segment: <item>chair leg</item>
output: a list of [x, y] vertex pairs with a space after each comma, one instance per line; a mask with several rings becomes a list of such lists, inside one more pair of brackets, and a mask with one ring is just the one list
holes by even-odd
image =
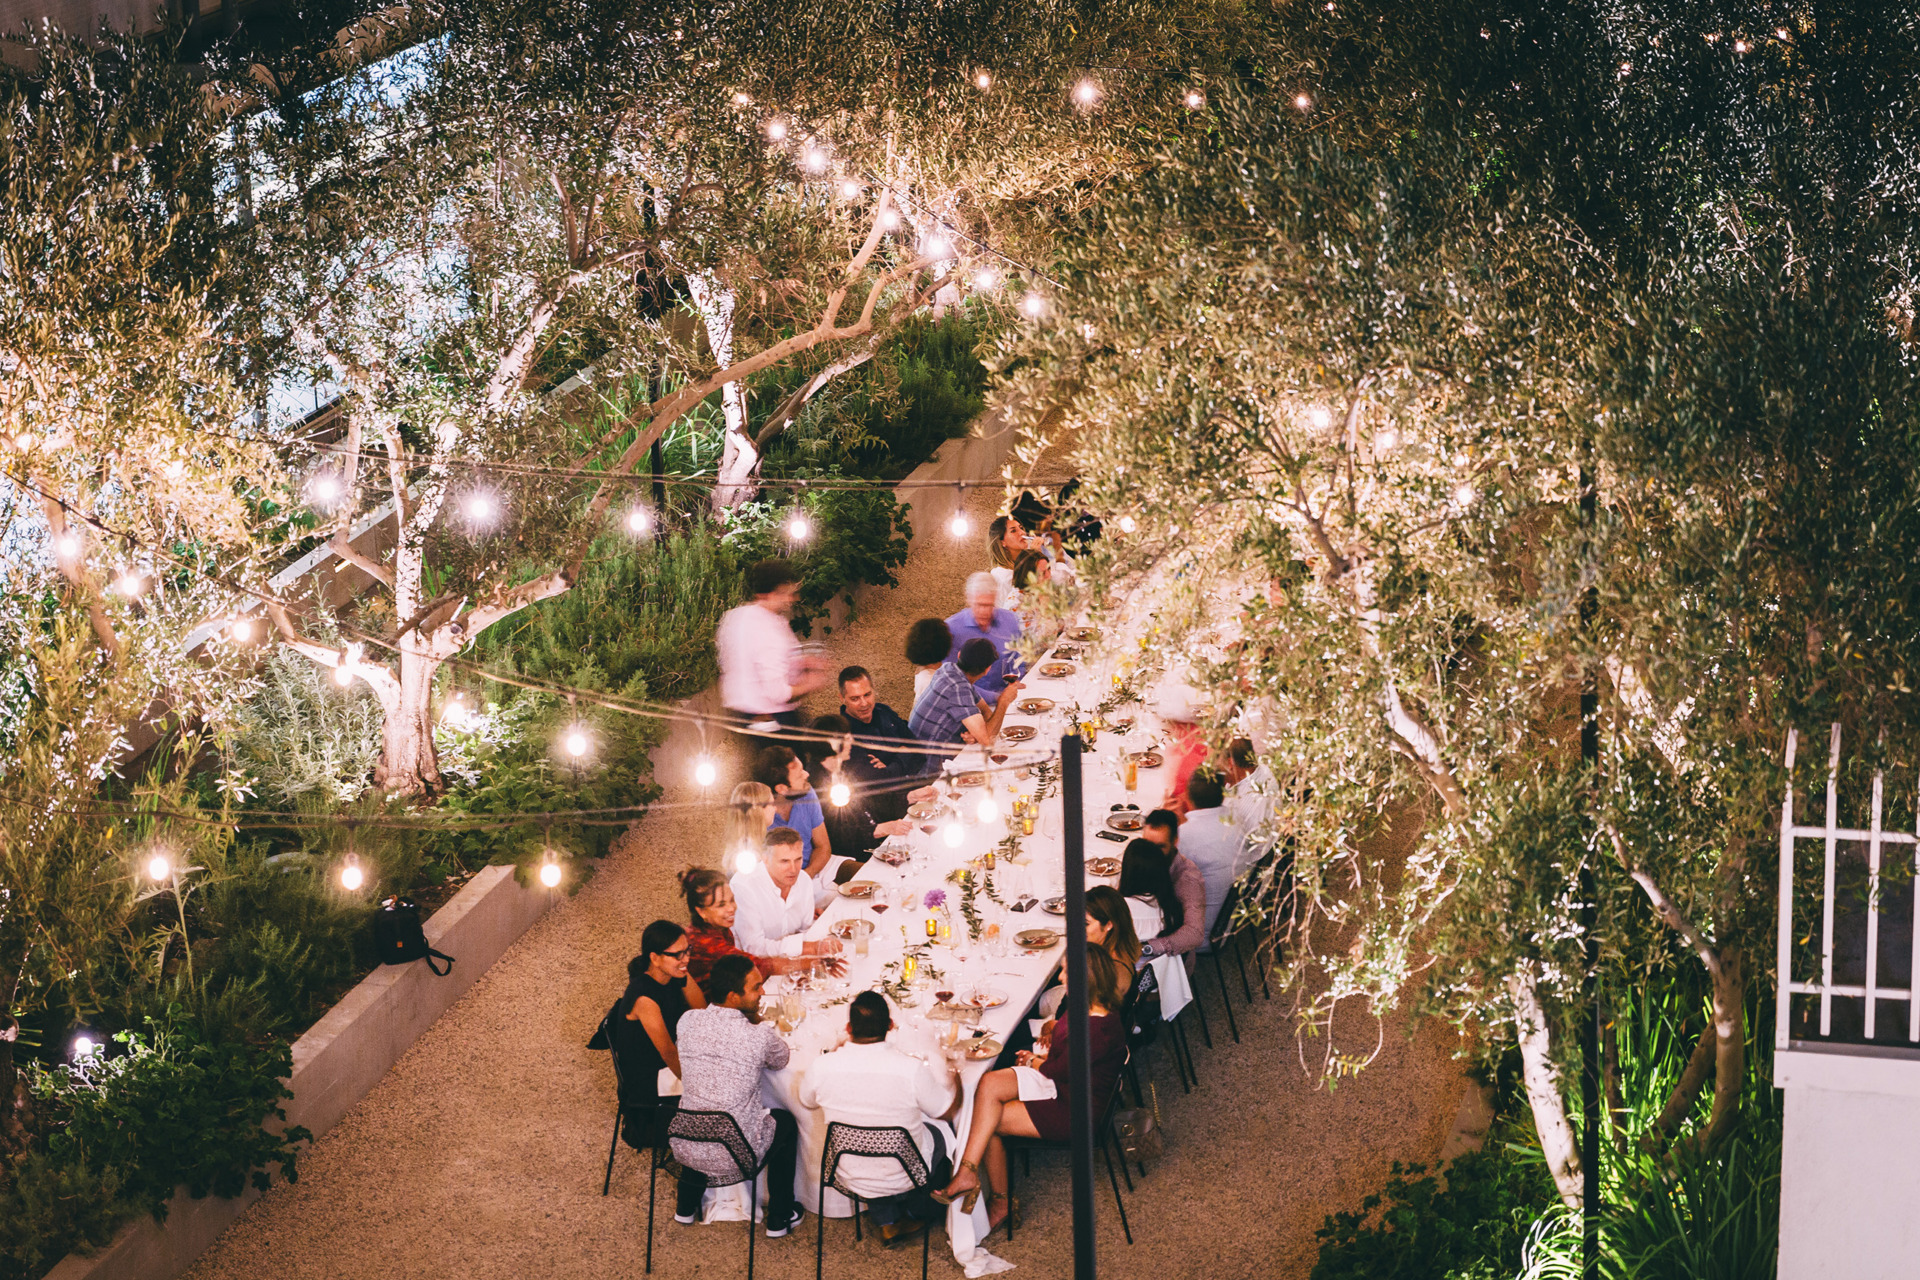
[[[1103, 1143], [1102, 1152], [1106, 1164], [1110, 1182], [1123, 1227], [1127, 1244], [1132, 1245], [1133, 1241], [1118, 1181], [1114, 1178], [1114, 1166], [1110, 1151], [1107, 1145]], [[1124, 1153], [1120, 1168], [1125, 1169]]]
[[1113, 1150], [1120, 1152], [1120, 1171], [1129, 1192], [1134, 1190], [1132, 1175], [1128, 1169], [1123, 1149], [1111, 1123], [1102, 1138], [1103, 1153]]
[[824, 1228], [825, 1218], [824, 1211], [826, 1187], [824, 1175], [825, 1153], [823, 1149], [822, 1162], [822, 1176], [820, 1198], [821, 1212], [817, 1213], [816, 1280], [822, 1280], [824, 1248]]
[[1192, 1084], [1197, 1083], [1197, 1077], [1193, 1076], [1190, 1050], [1186, 1043], [1186, 1033], [1177, 1019], [1167, 1024], [1169, 1035], [1169, 1047], [1176, 1064], [1184, 1094], [1191, 1094]]
[[657, 1176], [660, 1165], [658, 1149], [650, 1150], [650, 1166], [648, 1208], [648, 1228], [645, 1269], [646, 1274], [651, 1274], [651, 1256], [654, 1234]]
[[610, 1144], [605, 1177], [603, 1184], [603, 1197], [609, 1195], [611, 1174], [618, 1144], [622, 1117], [618, 1105], [616, 1107], [613, 1130], [613, 1136]]
[[1134, 1093], [1136, 1101], [1136, 1106], [1144, 1106], [1144, 1097], [1135, 1063], [1130, 1057], [1126, 1065], [1126, 1072]]
[[[930, 1222], [924, 1225], [922, 1232], [923, 1246], [923, 1269], [922, 1280], [928, 1280], [928, 1273], [930, 1253], [930, 1241], [934, 1227], [934, 1223]], [[1011, 1223], [1009, 1227], [1011, 1232]]]
[[1220, 961], [1218, 949], [1209, 953], [1216, 973], [1216, 978], [1222, 994], [1223, 1003], [1234, 1043], [1240, 1043], [1241, 1040], [1231, 1007], [1230, 994], [1225, 981], [1223, 968]]
[[1235, 947], [1236, 963], [1238, 967], [1243, 987], [1243, 992], [1247, 1003], [1251, 1006], [1252, 998], [1251, 989], [1245, 967], [1244, 942], [1242, 936], [1236, 936]]
[[1209, 1049], [1214, 1048], [1200, 992], [1196, 989], [1191, 1003], [1196, 1012], [1203, 1034], [1204, 1042]]
[[754, 1265], [754, 1256], [758, 1224], [757, 1185], [757, 1171], [748, 1178], [750, 1198], [750, 1208], [748, 1220], [749, 1246], [747, 1280], [752, 1280]]

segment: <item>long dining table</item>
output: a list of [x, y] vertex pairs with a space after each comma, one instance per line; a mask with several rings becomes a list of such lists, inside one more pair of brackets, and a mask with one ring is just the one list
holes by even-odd
[[[882, 848], [907, 855], [897, 866], [876, 854], [849, 885], [840, 887], [805, 936], [825, 939], [845, 920], [872, 922], [865, 956], [846, 943], [840, 976], [817, 975], [797, 997], [803, 1017], [784, 1034], [792, 1053], [787, 1067], [766, 1077], [765, 1102], [791, 1111], [801, 1132], [795, 1191], [806, 1209], [833, 1217], [852, 1216], [852, 1202], [818, 1182], [827, 1121], [818, 1109], [800, 1105], [798, 1087], [808, 1066], [845, 1036], [845, 1002], [862, 989], [885, 991], [896, 1023], [889, 1042], [916, 1056], [955, 1062], [963, 1102], [946, 1137], [950, 1153], [966, 1140], [976, 1086], [1061, 970], [1065, 924], [1058, 911], [1065, 878], [1064, 812], [1057, 780], [1060, 738], [1076, 715], [1088, 718], [1117, 690], [1111, 672], [1126, 670], [1120, 647], [1094, 628], [1074, 628], [1033, 665], [999, 740], [991, 748], [967, 747], [948, 760], [936, 781], [936, 797], [915, 806], [914, 829]], [[1169, 754], [1161, 724], [1140, 701], [1111, 709], [1082, 759], [1086, 860], [1111, 859], [1110, 875], [1087, 870], [1086, 884], [1116, 884], [1124, 842], [1095, 835], [1130, 825], [1163, 802]], [[988, 1228], [984, 1195], [970, 1214], [952, 1206], [947, 1224], [955, 1258], [971, 1277], [1012, 1268], [979, 1245]], [[962, 1027], [960, 1047], [945, 1043], [949, 1020], [934, 1013], [937, 992], [952, 992], [955, 1005], [986, 992], [977, 1025]], [[1176, 957], [1154, 962], [1168, 1017], [1192, 997], [1182, 962]], [[748, 1200], [738, 1188], [709, 1192], [706, 1219], [744, 1219]], [[1036, 803], [1032, 834], [1021, 834], [1014, 857], [1004, 842], [1023, 825], [1011, 814], [1015, 798]], [[962, 911], [962, 869], [976, 879], [977, 939]], [[1016, 937], [1030, 930], [1050, 930], [1054, 936], [1045, 946], [1021, 946]], [[789, 985], [777, 978], [768, 997], [774, 1017]], [[929, 920], [951, 924], [946, 939], [929, 943]], [[902, 987], [903, 960], [913, 955], [915, 980]], [[1127, 786], [1126, 759], [1135, 755], [1134, 787]], [[945, 897], [944, 909], [927, 904], [934, 891]], [[993, 1042], [972, 1053], [966, 1047], [979, 1038]], [[1035, 900], [1025, 911], [1014, 910], [1025, 897]]]

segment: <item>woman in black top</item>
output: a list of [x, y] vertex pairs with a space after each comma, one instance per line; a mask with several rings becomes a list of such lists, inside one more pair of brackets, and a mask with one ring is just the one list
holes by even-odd
[[[634, 1118], [656, 1121], [652, 1128], [662, 1128], [657, 1074], [664, 1066], [680, 1076], [681, 1066], [675, 1041], [678, 1021], [690, 1009], [705, 1008], [707, 1001], [699, 986], [687, 980], [689, 942], [683, 927], [670, 921], [656, 920], [643, 931], [640, 954], [629, 961], [629, 985], [615, 1008], [613, 1051], [619, 1060], [622, 1110]], [[652, 1137], [651, 1132], [628, 1137], [637, 1148], [651, 1145], [650, 1141], [633, 1142], [633, 1136]]]

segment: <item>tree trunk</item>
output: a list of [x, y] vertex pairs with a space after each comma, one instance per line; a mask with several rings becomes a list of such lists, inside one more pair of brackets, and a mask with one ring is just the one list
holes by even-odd
[[1744, 1014], [1745, 1004], [1744, 965], [1740, 953], [1732, 946], [1719, 952], [1719, 966], [1713, 974], [1712, 1004], [1715, 1039], [1715, 1096], [1709, 1120], [1696, 1139], [1702, 1151], [1710, 1151], [1723, 1139], [1736, 1121], [1744, 1083]]
[[432, 696], [433, 679], [441, 660], [424, 651], [414, 636], [402, 639], [397, 688], [382, 698], [384, 715], [382, 759], [375, 778], [387, 794], [436, 796], [442, 788], [433, 733]]
[[[755, 496], [754, 484], [761, 456], [748, 430], [748, 419], [744, 387], [738, 382], [728, 382], [721, 389], [725, 429], [712, 508], [719, 514]], [[723, 370], [733, 363], [732, 342], [736, 299], [734, 293], [715, 277], [701, 272], [688, 276], [689, 294], [704, 322], [709, 348], [717, 366]]]
[[1539, 999], [1532, 967], [1526, 966], [1508, 977], [1508, 990], [1513, 1003], [1523, 1067], [1524, 1086], [1547, 1163], [1563, 1201], [1571, 1208], [1581, 1208], [1584, 1190], [1576, 1137], [1566, 1114], [1559, 1067], [1553, 1061], [1550, 1028]]
[[20, 1027], [12, 1012], [13, 1003], [25, 964], [27, 940], [26, 932], [0, 917], [0, 1156], [24, 1149], [28, 1136], [25, 1122], [29, 1100], [24, 1082], [18, 1075], [15, 1053]]

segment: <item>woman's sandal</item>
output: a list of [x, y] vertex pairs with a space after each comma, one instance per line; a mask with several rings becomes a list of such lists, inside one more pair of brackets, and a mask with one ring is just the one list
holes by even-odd
[[1008, 1202], [1008, 1211], [1005, 1217], [990, 1227], [986, 1235], [990, 1235], [1005, 1226], [1011, 1239], [1012, 1232], [1025, 1226], [1024, 1221], [1020, 1214], [1019, 1201], [1008, 1194], [988, 1191], [989, 1205], [995, 1200], [1004, 1200]]
[[[981, 1186], [977, 1185], [962, 1192], [949, 1194], [945, 1190], [931, 1193], [931, 1197], [935, 1202], [945, 1206], [953, 1204], [955, 1200], [960, 1200], [962, 1213], [971, 1213], [977, 1201]], [[978, 1166], [970, 1161], [962, 1160], [959, 1167], [972, 1171], [978, 1178], [979, 1174]]]

